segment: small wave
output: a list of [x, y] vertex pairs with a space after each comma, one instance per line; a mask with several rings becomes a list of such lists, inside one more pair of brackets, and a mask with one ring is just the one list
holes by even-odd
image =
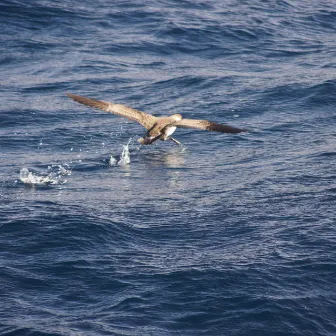
[[26, 168], [22, 168], [20, 171], [20, 180], [25, 184], [35, 186], [44, 186], [52, 184], [63, 184], [67, 182], [63, 177], [67, 175], [71, 175], [71, 170], [67, 169], [61, 165], [53, 165], [48, 167], [48, 171], [47, 175], [38, 174], [33, 172]]

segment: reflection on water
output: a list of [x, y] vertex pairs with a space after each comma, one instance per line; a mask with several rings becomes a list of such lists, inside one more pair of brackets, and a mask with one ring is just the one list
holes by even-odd
[[184, 151], [178, 150], [173, 150], [173, 151], [165, 153], [163, 156], [163, 161], [167, 168], [183, 168], [185, 165], [185, 155]]
[[185, 149], [175, 148], [170, 150], [164, 149], [154, 152], [149, 152], [144, 154], [145, 160], [145, 164], [150, 166], [154, 168], [158, 168], [163, 166], [163, 165], [167, 168], [184, 168], [185, 164], [186, 154]]
[[171, 171], [173, 172], [169, 172], [169, 184], [170, 188], [175, 188], [182, 185], [181, 184], [182, 179], [181, 172], [179, 171]]

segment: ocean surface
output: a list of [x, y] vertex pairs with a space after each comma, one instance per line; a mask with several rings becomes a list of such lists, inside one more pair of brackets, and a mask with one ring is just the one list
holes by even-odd
[[[0, 0], [0, 336], [82, 336], [86, 335], [167, 336], [295, 335], [316, 336], [336, 335], [336, 1], [270, 0], [243, 1], [167, 0], [150, 1], [64, 0]], [[204, 119], [245, 128], [250, 132], [235, 135], [178, 128], [174, 135], [183, 145], [159, 141], [151, 146], [140, 146], [137, 139], [145, 134], [142, 126], [120, 117], [78, 104], [67, 97], [67, 92], [122, 104], [156, 115], [180, 113], [187, 118]]]

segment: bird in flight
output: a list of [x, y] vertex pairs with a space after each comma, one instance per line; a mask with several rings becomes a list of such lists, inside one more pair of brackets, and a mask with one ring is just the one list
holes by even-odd
[[67, 96], [79, 103], [117, 115], [139, 123], [146, 128], [147, 132], [144, 137], [140, 138], [138, 142], [144, 145], [149, 145], [159, 139], [165, 141], [170, 140], [181, 146], [181, 143], [172, 137], [171, 136], [177, 128], [188, 128], [234, 134], [248, 131], [245, 129], [238, 128], [231, 126], [217, 123], [205, 120], [189, 119], [184, 119], [181, 114], [175, 114], [168, 116], [157, 117], [147, 113], [140, 111], [134, 109], [121, 104], [117, 104], [93, 99], [82, 96], [66, 93]]

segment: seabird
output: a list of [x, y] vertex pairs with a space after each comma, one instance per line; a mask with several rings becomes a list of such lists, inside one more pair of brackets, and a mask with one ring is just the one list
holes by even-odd
[[170, 116], [156, 117], [147, 113], [140, 111], [134, 109], [121, 104], [117, 104], [93, 99], [82, 96], [66, 93], [67, 96], [79, 103], [105, 111], [138, 122], [147, 129], [146, 135], [138, 140], [138, 142], [144, 145], [149, 145], [159, 139], [164, 141], [166, 140], [170, 140], [181, 146], [181, 143], [175, 139], [171, 137], [177, 127], [188, 128], [234, 134], [244, 132], [248, 131], [247, 130], [223, 124], [220, 124], [206, 120], [184, 119], [181, 114], [174, 114]]

